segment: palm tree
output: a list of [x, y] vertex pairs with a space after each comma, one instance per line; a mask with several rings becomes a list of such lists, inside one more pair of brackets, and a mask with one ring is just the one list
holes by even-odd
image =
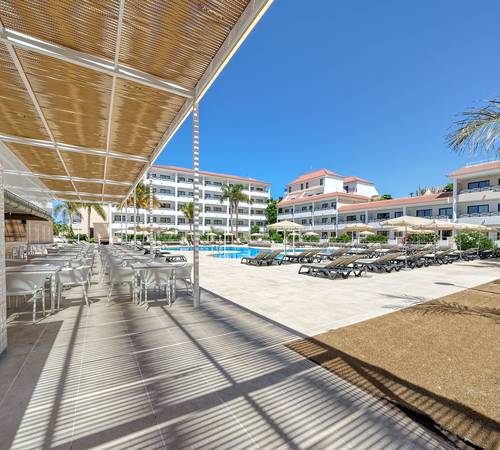
[[244, 186], [241, 184], [236, 184], [231, 186], [224, 183], [221, 187], [222, 195], [220, 199], [221, 203], [226, 199], [230, 200], [229, 201], [230, 215], [231, 234], [233, 231], [233, 226], [232, 221], [234, 212], [236, 221], [236, 237], [238, 237], [238, 207], [240, 202], [243, 201], [248, 203], [252, 203], [250, 197], [243, 193]]
[[92, 210], [96, 212], [103, 220], [107, 219], [106, 213], [102, 205], [101, 205], [97, 203], [78, 203], [79, 207], [81, 208], [85, 208], [87, 212], [87, 235], [90, 240], [91, 217], [91, 214]]
[[[136, 187], [136, 204], [138, 209], [149, 209], [150, 202], [149, 199], [150, 191], [150, 187], [142, 182], [139, 182]], [[155, 209], [159, 207], [160, 203], [157, 197], [153, 193], [153, 208]], [[130, 195], [127, 201], [127, 206], [133, 206], [133, 195]]]
[[453, 150], [460, 151], [467, 149], [472, 153], [496, 151], [500, 151], [500, 97], [495, 99], [488, 101], [486, 106], [481, 108], [473, 109], [463, 112], [461, 120], [455, 122], [456, 129], [447, 136], [448, 143]]
[[61, 215], [63, 222], [67, 221], [71, 228], [72, 227], [73, 219], [76, 218], [81, 218], [81, 212], [79, 211], [80, 207], [79, 203], [66, 201], [60, 203], [54, 208], [53, 212], [55, 217]]
[[183, 205], [180, 209], [181, 210], [188, 221], [190, 229], [190, 231], [192, 231], [192, 227], [194, 220], [194, 206], [192, 202]]

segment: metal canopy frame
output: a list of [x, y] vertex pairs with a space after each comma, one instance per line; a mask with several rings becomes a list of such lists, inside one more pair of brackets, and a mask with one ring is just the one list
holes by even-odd
[[[0, 134], [0, 142], [26, 144], [55, 151], [65, 171], [65, 175], [56, 175], [10, 170], [3, 172], [49, 180], [59, 180], [71, 182], [75, 192], [48, 189], [47, 191], [60, 196], [77, 196], [81, 200], [88, 193], [79, 191], [74, 183], [103, 183], [99, 203], [109, 202], [118, 203], [122, 207], [149, 170], [159, 155], [192, 111], [193, 113], [193, 151], [194, 197], [193, 202], [195, 211], [193, 256], [194, 264], [193, 295], [193, 304], [196, 308], [200, 304], [199, 273], [199, 124], [198, 104], [212, 84], [249, 34], [271, 5], [274, 0], [249, 0], [247, 4], [193, 89], [189, 89], [171, 81], [119, 63], [121, 37], [126, 0], [120, 0], [114, 55], [113, 60], [82, 52], [17, 31], [4, 27], [0, 20], [0, 41], [5, 44], [27, 92], [50, 140], [42, 140], [4, 134]], [[100, 149], [71, 145], [57, 141], [46, 119], [21, 63], [14, 48], [23, 49], [92, 70], [112, 77], [111, 91], [107, 115], [105, 149]], [[184, 102], [148, 157], [133, 155], [123, 152], [110, 150], [110, 139], [117, 79], [126, 80], [183, 98]], [[62, 156], [62, 152], [70, 152], [104, 157], [103, 179], [75, 177], [71, 175]], [[139, 162], [144, 164], [133, 182], [107, 180], [108, 158], [114, 158]], [[105, 186], [109, 185], [128, 186], [126, 195], [105, 195]], [[137, 217], [134, 213], [134, 224]]]

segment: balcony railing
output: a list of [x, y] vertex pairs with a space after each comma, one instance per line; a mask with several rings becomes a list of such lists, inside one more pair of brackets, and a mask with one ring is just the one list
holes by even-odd
[[467, 213], [459, 214], [458, 216], [459, 218], [474, 217], [481, 217], [498, 216], [500, 215], [500, 211], [492, 211], [492, 212], [472, 213]]
[[459, 190], [459, 194], [470, 193], [492, 191], [500, 192], [500, 185], [491, 185], [485, 187], [469, 189], [463, 189]]

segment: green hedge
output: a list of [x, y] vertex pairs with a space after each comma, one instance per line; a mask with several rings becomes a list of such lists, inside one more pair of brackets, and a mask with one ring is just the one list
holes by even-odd
[[366, 243], [387, 243], [388, 241], [388, 236], [381, 234], [377, 234], [375, 235], [367, 236], [361, 240], [361, 242]]

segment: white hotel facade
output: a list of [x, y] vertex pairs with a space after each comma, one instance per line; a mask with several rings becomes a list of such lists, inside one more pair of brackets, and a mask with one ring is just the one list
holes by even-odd
[[[404, 215], [411, 215], [460, 222], [480, 224], [500, 227], [500, 160], [466, 166], [448, 175], [454, 191], [387, 200], [375, 200], [379, 194], [372, 182], [358, 177], [343, 177], [325, 168], [302, 175], [288, 185], [286, 195], [278, 205], [278, 221], [290, 220], [304, 225], [306, 231], [316, 231], [323, 240], [341, 234], [343, 228], [353, 223], [366, 223], [376, 228], [378, 233], [386, 234], [390, 240], [395, 239], [394, 231], [380, 226], [381, 221]], [[441, 238], [446, 240], [452, 233], [444, 231]], [[490, 237], [498, 240], [498, 234], [492, 233]]]
[[[244, 188], [243, 192], [251, 199], [251, 203], [241, 202], [238, 208], [238, 230], [241, 237], [248, 236], [251, 226], [256, 224], [264, 232], [266, 224], [265, 210], [271, 195], [271, 184], [251, 178], [247, 178], [231, 175], [200, 171], [200, 232], [208, 232], [213, 229], [225, 232], [230, 232], [230, 218], [228, 200], [221, 201], [221, 185], [226, 184], [242, 184]], [[151, 176], [153, 193], [159, 201], [161, 207], [153, 209], [153, 223], [162, 226], [166, 229], [175, 229], [183, 235], [190, 230], [189, 223], [181, 210], [182, 206], [193, 201], [193, 170], [179, 167], [154, 165], [151, 169], [145, 183], [150, 184], [149, 176]], [[132, 206], [122, 210], [112, 207], [111, 226], [114, 234], [125, 229], [125, 223], [132, 227], [134, 211]], [[139, 209], [137, 218], [139, 225], [149, 224], [149, 209]], [[233, 233], [235, 229], [236, 219], [234, 214], [233, 219]]]

